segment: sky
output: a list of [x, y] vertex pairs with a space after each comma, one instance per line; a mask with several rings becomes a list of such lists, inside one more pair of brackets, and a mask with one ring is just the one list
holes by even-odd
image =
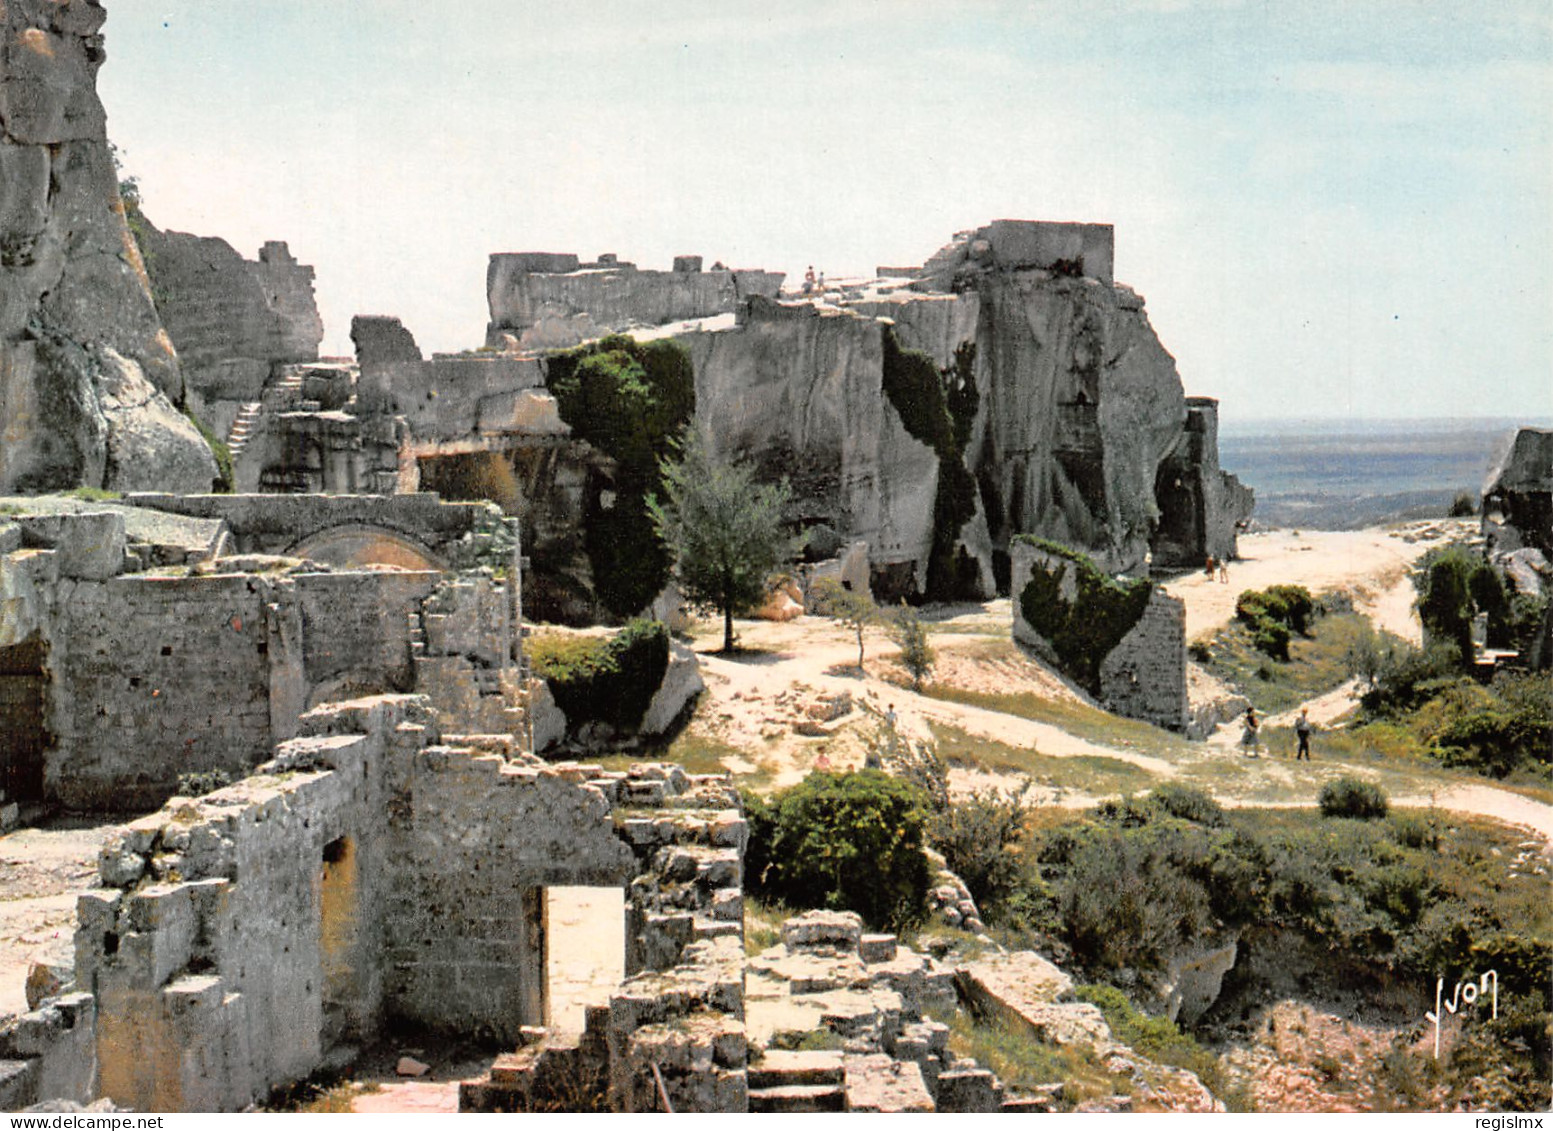
[[158, 227], [223, 237], [250, 259], [272, 238], [315, 267], [326, 353], [347, 353], [353, 313], [399, 315], [428, 353], [484, 343], [486, 259], [495, 251], [612, 252], [645, 268], [667, 269], [676, 253], [801, 275], [808, 263], [834, 277], [923, 261], [956, 233], [1001, 217], [1106, 222], [1116, 225], [1116, 278], [1146, 296], [1148, 315], [1192, 395], [1218, 396], [1225, 419], [1553, 416], [1553, 6], [1545, 0], [1034, 0], [860, 0], [694, 3], [629, 0], [105, 0], [107, 61], [98, 78], [110, 132]]

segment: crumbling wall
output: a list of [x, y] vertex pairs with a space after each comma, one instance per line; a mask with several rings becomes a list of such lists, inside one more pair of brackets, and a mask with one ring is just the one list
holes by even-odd
[[1101, 698], [1107, 709], [1125, 717], [1138, 719], [1172, 730], [1184, 730], [1189, 716], [1187, 689], [1184, 602], [1155, 587], [1139, 621], [1101, 663]]
[[415, 758], [409, 781], [411, 812], [396, 822], [390, 861], [398, 889], [386, 915], [388, 990], [393, 1014], [448, 1030], [516, 1040], [520, 1025], [542, 1023], [544, 962], [539, 918], [543, 887], [554, 885], [625, 886], [636, 871], [635, 856], [613, 830], [609, 803], [599, 790], [527, 761], [507, 762], [499, 753], [431, 746]]
[[182, 771], [220, 769], [239, 776], [268, 756], [273, 740], [270, 713], [270, 669], [283, 658], [268, 655], [273, 638], [266, 606], [278, 600], [267, 581], [256, 577], [162, 578], [128, 575], [100, 583], [78, 583], [60, 609], [63, 654], [54, 670], [55, 701], [59, 704], [57, 744], [47, 755], [46, 786], [49, 799], [73, 809], [107, 809], [156, 803], [168, 794]]
[[[456, 1031], [516, 1036], [519, 1026], [543, 1020], [545, 959], [542, 888], [554, 884], [616, 884], [629, 891], [627, 965], [633, 971], [695, 967], [710, 943], [722, 957], [716, 1008], [740, 1018], [741, 859], [746, 830], [728, 779], [688, 777], [678, 766], [637, 766], [628, 774], [572, 763], [548, 768], [494, 737], [466, 745], [440, 745], [437, 720], [424, 697], [387, 696], [327, 705], [301, 719], [303, 736], [282, 744], [254, 777], [199, 799], [181, 799], [130, 826], [102, 850], [99, 888], [80, 897], [75, 979], [98, 1003], [97, 1048], [103, 1094], [139, 1110], [238, 1110], [276, 1085], [311, 1074], [338, 1048], [368, 1040], [388, 1017]], [[640, 1009], [612, 1029], [627, 1038], [649, 1020]], [[650, 1005], [678, 1016], [688, 1005], [683, 998]]]
[[177, 350], [188, 389], [204, 403], [221, 400], [256, 401], [279, 364], [316, 360], [324, 329], [313, 295], [313, 269], [297, 263], [285, 243], [266, 243], [258, 261], [245, 259], [226, 240], [158, 229], [142, 216], [137, 218], [148, 273], [163, 323]]
[[137, 821], [102, 850], [101, 889], [81, 896], [76, 941], [76, 985], [95, 994], [99, 1007], [98, 1050], [102, 1094], [136, 1110], [237, 1111], [278, 1084], [304, 1077], [318, 1068], [333, 1043], [360, 1039], [371, 1032], [382, 1007], [382, 905], [389, 881], [382, 844], [391, 797], [399, 795], [410, 757], [436, 735], [428, 706], [415, 698], [384, 698], [337, 706], [307, 718], [308, 736], [284, 744], [254, 778]]
[[[1185, 603], [1152, 586], [1138, 616], [1097, 664], [1098, 686], [1091, 686], [1107, 710], [1174, 730], [1184, 730], [1189, 716], [1185, 643]], [[1069, 605], [1074, 617], [1100, 616], [1099, 610], [1085, 610], [1074, 563], [1020, 539], [1011, 548], [1012, 633], [1016, 641], [1050, 654], [1050, 646], [1026, 617], [1023, 596], [1036, 568], [1062, 570], [1055, 598]]]
[[[606, 333], [732, 312], [752, 295], [775, 298], [784, 275], [765, 271], [696, 270], [642, 271], [629, 264], [603, 263], [580, 267], [576, 256], [500, 253], [491, 255], [487, 275], [487, 294], [490, 317], [486, 344], [498, 348], [511, 343], [526, 350], [570, 346]], [[681, 257], [676, 267], [689, 267], [688, 257]]]

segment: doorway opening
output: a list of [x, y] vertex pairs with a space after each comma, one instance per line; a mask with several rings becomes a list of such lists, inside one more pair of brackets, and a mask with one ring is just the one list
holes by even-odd
[[620, 888], [557, 886], [544, 889], [546, 1012], [545, 1023], [555, 1031], [578, 1034], [583, 1031], [586, 1005], [605, 1005], [625, 976], [625, 892]]

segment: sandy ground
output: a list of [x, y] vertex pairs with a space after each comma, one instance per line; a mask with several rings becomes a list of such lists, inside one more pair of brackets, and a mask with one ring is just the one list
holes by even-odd
[[1355, 594], [1358, 607], [1384, 628], [1417, 643], [1422, 633], [1411, 607], [1414, 594], [1405, 574], [1409, 565], [1431, 547], [1474, 533], [1476, 524], [1470, 520], [1439, 520], [1396, 527], [1343, 532], [1277, 530], [1243, 535], [1239, 540], [1239, 559], [1229, 564], [1227, 585], [1196, 571], [1166, 583], [1165, 590], [1187, 602], [1187, 633], [1189, 640], [1208, 635], [1233, 619], [1235, 601], [1240, 592], [1280, 584], [1302, 584], [1313, 593], [1345, 588]]
[[[930, 721], [1052, 757], [1097, 755], [1130, 763], [1162, 778], [1177, 775], [1195, 759], [1238, 757], [1239, 724], [1227, 724], [1183, 761], [1169, 761], [1127, 748], [1093, 743], [1049, 724], [912, 693], [895, 658], [896, 648], [878, 627], [865, 631], [865, 666], [859, 673], [855, 635], [823, 618], [805, 616], [786, 623], [737, 621], [741, 653], [722, 657], [720, 634], [707, 624], [695, 639], [709, 691], [696, 727], [746, 753], [732, 768], [741, 773], [761, 771], [774, 789], [792, 784], [817, 767], [843, 769], [862, 765], [866, 736], [876, 730], [885, 711], [894, 708], [902, 735], [930, 739]], [[1407, 568], [1430, 548], [1474, 533], [1473, 522], [1441, 520], [1353, 532], [1275, 531], [1244, 536], [1227, 585], [1195, 572], [1166, 583], [1167, 590], [1185, 601], [1189, 638], [1210, 634], [1233, 619], [1235, 598], [1245, 589], [1280, 584], [1302, 584], [1314, 593], [1344, 589], [1377, 626], [1416, 643], [1421, 639]], [[1038, 662], [1006, 644], [1011, 620], [1010, 601], [942, 608], [928, 612], [938, 661], [931, 679], [951, 687], [995, 693], [1029, 693], [1052, 699], [1085, 700], [1084, 695]], [[1434, 804], [1461, 812], [1496, 817], [1553, 840], [1553, 807], [1487, 784], [1464, 783], [1435, 793]], [[1330, 727], [1354, 709], [1356, 685], [1352, 682], [1305, 703], [1317, 727]], [[950, 782], [957, 792], [1018, 786], [1017, 776], [956, 768]], [[1270, 783], [1302, 788], [1305, 766], [1265, 758], [1260, 771]], [[851, 710], [815, 726], [803, 727], [813, 714], [842, 695], [850, 697]], [[1044, 802], [1082, 807], [1093, 800], [1075, 791], [1032, 793]], [[1396, 794], [1395, 803], [1429, 805], [1429, 793]], [[1292, 727], [1298, 708], [1268, 719], [1270, 727]]]
[[96, 886], [98, 852], [103, 844], [122, 824], [117, 818], [54, 820], [40, 828], [22, 828], [0, 837], [0, 1016], [26, 1010], [25, 980], [33, 962], [66, 967], [73, 965], [76, 893]]

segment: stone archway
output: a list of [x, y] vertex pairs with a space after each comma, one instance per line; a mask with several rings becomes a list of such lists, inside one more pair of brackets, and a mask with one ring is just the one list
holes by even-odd
[[298, 541], [285, 551], [288, 556], [300, 557], [340, 567], [358, 568], [373, 565], [387, 565], [413, 570], [443, 571], [447, 568], [444, 562], [422, 543], [403, 534], [381, 527], [362, 524], [349, 524], [318, 531]]

